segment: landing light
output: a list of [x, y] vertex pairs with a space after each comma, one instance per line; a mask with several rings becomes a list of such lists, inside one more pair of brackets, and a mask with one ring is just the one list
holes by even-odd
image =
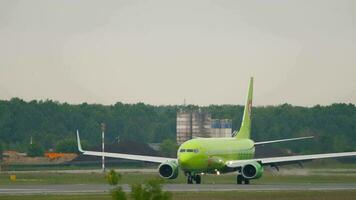
[[216, 174], [219, 175], [220, 175], [220, 173], [216, 168], [215, 170]]

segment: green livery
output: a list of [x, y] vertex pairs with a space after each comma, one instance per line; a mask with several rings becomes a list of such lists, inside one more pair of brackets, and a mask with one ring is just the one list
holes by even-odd
[[236, 138], [241, 139], [248, 139], [250, 138], [251, 128], [252, 109], [252, 105], [253, 87], [253, 78], [251, 78], [249, 83], [248, 94], [246, 102], [244, 109], [243, 118], [240, 130], [236, 136]]
[[225, 164], [227, 161], [234, 160], [252, 159], [254, 157], [255, 147], [254, 142], [250, 139], [251, 127], [252, 106], [253, 84], [253, 78], [251, 78], [249, 83], [248, 94], [244, 111], [241, 127], [235, 137], [227, 138], [198, 138], [187, 141], [181, 145], [177, 153], [178, 162], [181, 169], [186, 173], [196, 174], [199, 173], [223, 173], [231, 171], [231, 169], [227, 168]]
[[227, 138], [201, 138], [190, 140], [182, 144], [178, 151], [178, 162], [181, 169], [186, 172], [203, 173], [218, 173], [230, 171], [226, 169], [225, 164], [228, 161], [233, 160], [237, 160], [252, 159], [254, 156], [255, 149], [253, 141], [249, 139]]

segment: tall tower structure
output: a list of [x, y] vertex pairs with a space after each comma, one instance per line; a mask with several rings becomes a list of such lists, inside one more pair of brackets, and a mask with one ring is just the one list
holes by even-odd
[[192, 112], [192, 138], [197, 137], [210, 137], [211, 133], [211, 124], [212, 120], [211, 118], [211, 114], [207, 113], [208, 112], [203, 112], [200, 110], [197, 112]]
[[199, 108], [199, 111], [185, 110], [182, 109], [177, 112], [176, 140], [179, 145], [195, 137], [202, 137], [206, 138], [213, 137], [231, 137], [232, 131], [232, 120], [228, 119], [212, 119], [211, 114], [206, 112], [202, 112]]
[[192, 138], [192, 117], [191, 112], [187, 111], [180, 110], [177, 114], [176, 133], [177, 131], [176, 138], [178, 144], [182, 144], [183, 142], [188, 140]]
[[187, 111], [181, 110], [177, 112], [177, 137], [176, 139], [178, 144], [181, 144], [186, 141], [195, 137], [210, 137], [211, 133], [211, 115], [208, 113], [200, 111], [202, 110], [196, 111]]

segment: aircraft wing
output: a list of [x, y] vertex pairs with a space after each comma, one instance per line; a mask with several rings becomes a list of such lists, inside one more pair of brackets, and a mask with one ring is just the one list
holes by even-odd
[[277, 140], [267, 141], [257, 142], [253, 143], [255, 144], [255, 146], [267, 144], [274, 143], [276, 143], [290, 141], [300, 140], [309, 139], [313, 138], [315, 136], [309, 136], [305, 137], [301, 137], [295, 138], [283, 139]]
[[131, 154], [113, 153], [106, 152], [88, 151], [82, 149], [79, 134], [78, 130], [77, 132], [77, 134], [78, 150], [85, 155], [98, 156], [103, 157], [101, 156], [108, 157], [117, 158], [133, 160], [142, 161], [144, 161], [156, 163], [162, 163], [168, 161], [175, 161], [178, 159], [172, 158], [159, 157], [151, 156], [137, 155]]
[[253, 159], [243, 160], [227, 161], [226, 164], [228, 167], [235, 168], [244, 166], [246, 164], [253, 162], [258, 162], [262, 164], [263, 165], [272, 165], [285, 164], [296, 163], [304, 161], [319, 159], [330, 158], [347, 157], [352, 156], [356, 156], [356, 152], [342, 152], [340, 153], [333, 153], [319, 154], [305, 155], [289, 156], [279, 157], [263, 158]]

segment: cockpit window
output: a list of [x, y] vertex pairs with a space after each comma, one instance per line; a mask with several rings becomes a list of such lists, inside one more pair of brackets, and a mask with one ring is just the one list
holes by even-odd
[[198, 153], [199, 151], [199, 149], [180, 149], [179, 152], [183, 153], [184, 152], [188, 152], [193, 153], [191, 152]]

